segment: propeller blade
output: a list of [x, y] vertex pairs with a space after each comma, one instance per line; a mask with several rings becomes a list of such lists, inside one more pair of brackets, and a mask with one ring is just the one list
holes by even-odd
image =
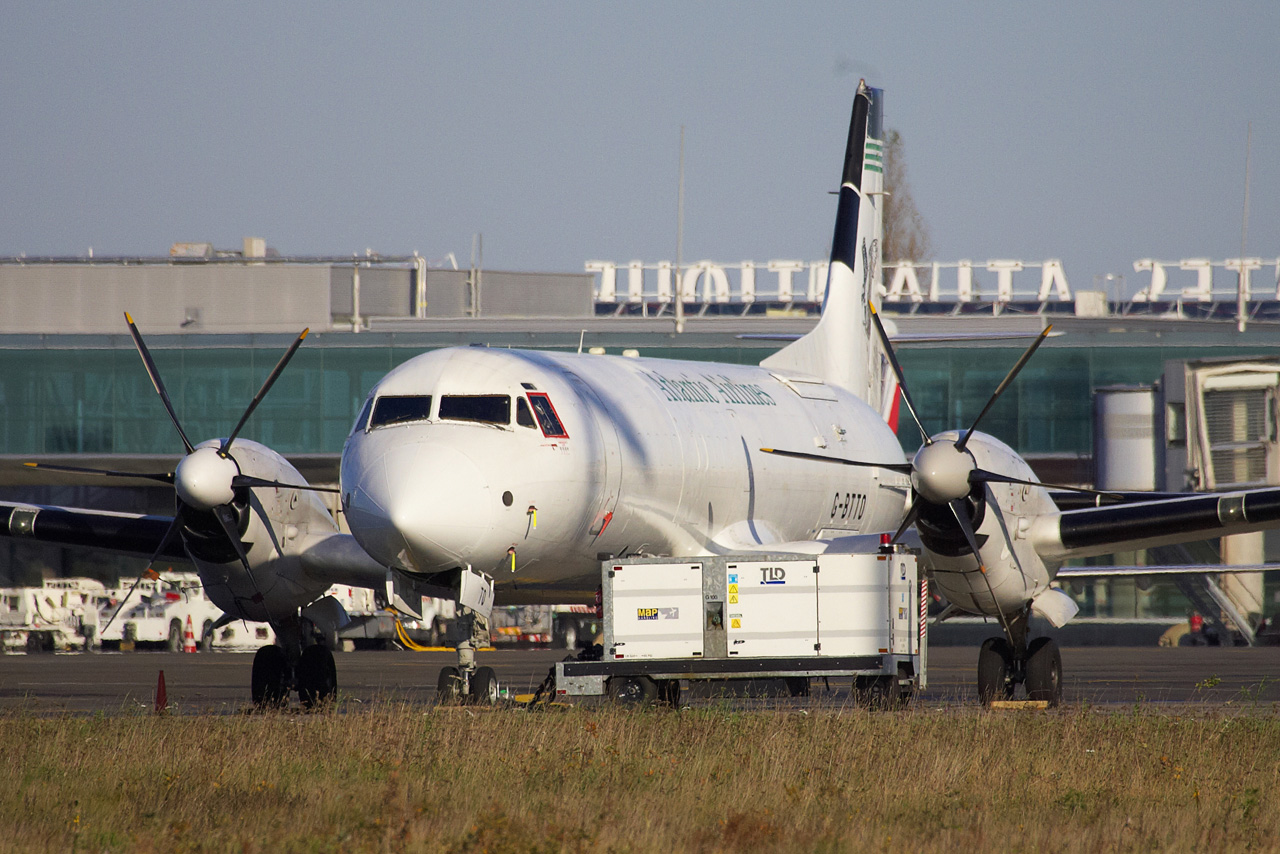
[[304, 490], [309, 491], [340, 493], [340, 489], [336, 487], [328, 487], [305, 484], [293, 484], [264, 479], [246, 475], [236, 475], [232, 481], [232, 487], [260, 487]]
[[182, 524], [182, 509], [180, 506], [172, 522], [162, 538], [156, 550], [149, 561], [145, 569], [137, 578], [104, 627], [100, 630], [100, 634], [104, 634], [121, 612], [143, 578], [149, 575], [155, 575], [152, 570], [153, 565], [169, 544], [180, 529]]
[[255, 590], [256, 595], [253, 601], [261, 603], [264, 598], [256, 580], [246, 553], [238, 535], [234, 521], [230, 516], [231, 510], [226, 505], [219, 505], [212, 508], [212, 512], [220, 524], [244, 567]]
[[963, 450], [979, 423], [992, 407], [1000, 396], [1013, 381], [1036, 350], [1048, 336], [1052, 329], [1052, 325], [1048, 325], [1037, 337], [1002, 381], [963, 437], [956, 445], [958, 449]]
[[88, 468], [55, 464], [31, 462], [24, 462], [23, 466], [53, 471], [115, 477], [122, 477], [152, 480], [172, 484], [174, 479], [172, 473], [146, 473]]
[[910, 474], [912, 470], [911, 463], [878, 463], [845, 459], [801, 452], [769, 448], [759, 448], [761, 452], [800, 459], [840, 464], [854, 466], [880, 468], [906, 474]]
[[986, 569], [983, 563], [975, 532], [967, 514], [962, 499], [954, 499], [948, 503], [955, 517], [978, 564], [979, 571], [985, 575]]
[[182, 428], [157, 368], [146, 346], [138, 329], [129, 313], [125, 311], [125, 317], [132, 337], [150, 378], [183, 442], [187, 454], [193, 453], [194, 448]]
[[238, 434], [258, 405], [263, 400], [298, 348], [309, 333], [308, 327], [296, 339], [281, 358], [247, 408], [236, 426], [220, 448], [220, 452], [225, 454]]
[[912, 503], [902, 523], [891, 539], [890, 543], [897, 543], [908, 528], [914, 524], [920, 513], [920, 500], [918, 497]]
[[970, 482], [994, 482], [1034, 486], [1082, 493], [1105, 497], [1117, 500], [1123, 500], [1124, 496], [1119, 493], [1059, 484], [1052, 484], [1036, 481], [1021, 479], [981, 469], [974, 469], [970, 474]]
[[920, 431], [924, 444], [931, 444], [932, 440], [926, 431], [916, 411], [910, 396], [904, 373], [896, 358], [890, 339], [873, 304], [869, 303], [872, 317], [882, 345], [899, 385], [903, 400], [912, 418]]

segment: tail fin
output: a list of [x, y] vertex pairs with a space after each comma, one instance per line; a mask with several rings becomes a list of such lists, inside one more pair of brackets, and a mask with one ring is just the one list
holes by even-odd
[[788, 369], [810, 374], [853, 392], [879, 410], [880, 406], [881, 356], [870, 327], [869, 302], [880, 279], [880, 247], [882, 231], [883, 163], [882, 121], [883, 91], [867, 87], [862, 80], [854, 100], [841, 185], [827, 283], [820, 320], [813, 330], [760, 363], [766, 367]]

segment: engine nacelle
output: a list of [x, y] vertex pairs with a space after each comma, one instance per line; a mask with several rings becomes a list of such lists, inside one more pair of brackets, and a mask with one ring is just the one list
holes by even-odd
[[[330, 583], [311, 577], [304, 571], [300, 556], [310, 542], [339, 531], [335, 521], [315, 491], [262, 486], [236, 489], [230, 506], [235, 512], [236, 526], [253, 572], [249, 576], [212, 513], [185, 506], [182, 538], [200, 574], [208, 596], [219, 607], [237, 619], [267, 621], [296, 615], [298, 609], [322, 596]], [[307, 484], [304, 478], [284, 457], [262, 444], [238, 438], [228, 452], [241, 474], [282, 483]], [[218, 447], [220, 443], [215, 439], [198, 447]]]
[[[1008, 616], [1021, 612], [1033, 598], [1047, 589], [1053, 576], [1028, 537], [1032, 518], [1057, 509], [1044, 486], [1000, 483], [977, 483], [964, 501], [979, 545], [981, 562], [969, 549], [949, 507], [941, 505], [924, 508], [918, 527], [934, 583], [947, 599], [965, 612], [995, 617]], [[1037, 480], [1035, 473], [1013, 449], [991, 435], [975, 432], [966, 445], [980, 469], [1024, 480]], [[935, 438], [957, 440], [960, 434], [950, 433]]]

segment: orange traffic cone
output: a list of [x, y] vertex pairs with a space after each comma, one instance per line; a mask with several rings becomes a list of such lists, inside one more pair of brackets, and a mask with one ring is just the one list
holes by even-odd
[[183, 652], [188, 653], [193, 653], [197, 652], [196, 642], [194, 637], [192, 619], [188, 614], [184, 637]]

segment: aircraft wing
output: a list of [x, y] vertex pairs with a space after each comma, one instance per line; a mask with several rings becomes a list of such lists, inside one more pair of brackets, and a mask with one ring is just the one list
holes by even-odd
[[1280, 519], [1280, 487], [1228, 493], [1203, 493], [1186, 497], [1063, 511], [1040, 515], [1032, 521], [1028, 534], [1040, 556], [1049, 561], [1114, 553], [1118, 551], [1200, 540], [1218, 536], [1257, 531], [1275, 526]]
[[[147, 558], [153, 556], [173, 521], [173, 517], [132, 514], [88, 509], [0, 502], [0, 537], [31, 540], [66, 546], [77, 546]], [[288, 547], [285, 557], [296, 556], [304, 572], [317, 580], [363, 587], [380, 587], [385, 583], [387, 570], [367, 555], [351, 535], [332, 532], [304, 539], [296, 548]], [[159, 555], [163, 560], [190, 560], [180, 538], [174, 537]]]
[[1061, 511], [1113, 505], [1166, 500], [1204, 495], [1203, 493], [1145, 492], [1130, 492], [1126, 491], [1085, 493], [1050, 490], [1050, 497]]
[[1195, 575], [1224, 572], [1257, 572], [1275, 568], [1265, 564], [1237, 564], [1229, 565], [1207, 564], [1181, 564], [1148, 566], [1130, 565], [1104, 566], [1082, 566], [1062, 567], [1056, 574], [1055, 579], [1094, 579], [1147, 577], [1158, 576]]
[[[132, 514], [75, 508], [0, 502], [0, 536], [4, 536], [70, 546], [81, 546], [112, 551], [148, 558], [153, 555], [173, 521], [173, 517]], [[187, 560], [187, 555], [181, 543], [175, 539], [166, 548], [159, 557], [175, 560]]]
[[[973, 341], [1006, 341], [1035, 339], [1039, 332], [1015, 331], [994, 331], [988, 332], [911, 333], [890, 332], [890, 338], [894, 343], [907, 345]], [[743, 333], [735, 335], [735, 339], [744, 340], [781, 341], [789, 342], [798, 340], [804, 336], [800, 333]], [[1050, 333], [1050, 337], [1057, 337], [1062, 333]]]

